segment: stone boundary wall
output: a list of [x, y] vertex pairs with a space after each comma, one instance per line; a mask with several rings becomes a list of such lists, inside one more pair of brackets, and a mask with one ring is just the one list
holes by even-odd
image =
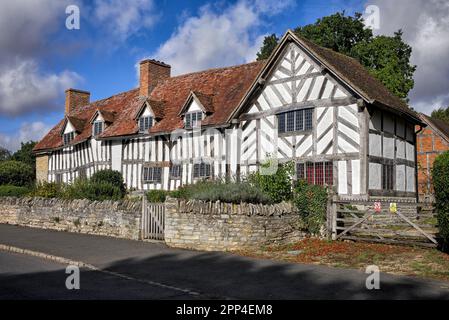
[[276, 243], [281, 243], [300, 240], [305, 237], [305, 233], [299, 230], [299, 217], [290, 204], [285, 203], [272, 205], [232, 204], [216, 202], [206, 202], [195, 200], [186, 201], [168, 198], [165, 204], [165, 240], [168, 246], [211, 251], [227, 251]]
[[141, 201], [107, 201], [71, 200], [32, 198], [0, 197], [0, 223], [17, 225], [72, 232], [101, 235], [123, 238], [138, 240], [140, 237], [141, 210], [142, 206]]

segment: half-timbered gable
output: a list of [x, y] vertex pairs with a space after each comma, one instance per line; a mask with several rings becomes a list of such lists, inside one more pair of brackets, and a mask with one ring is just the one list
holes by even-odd
[[[174, 77], [170, 77], [170, 66], [159, 61], [145, 60], [140, 63], [140, 88], [82, 106], [71, 103], [65, 118], [76, 120], [59, 123], [35, 148], [36, 153], [48, 156], [49, 162], [48, 180], [68, 183], [81, 176], [88, 177], [98, 169], [109, 168], [122, 172], [127, 188], [139, 190], [163, 189], [168, 190], [203, 179], [240, 178], [258, 169], [265, 160], [274, 158], [281, 162], [294, 161], [296, 170], [295, 179], [304, 179], [311, 183], [331, 186], [340, 196], [350, 198], [366, 198], [370, 196], [396, 196], [413, 197], [416, 191], [415, 131], [413, 126], [422, 124], [416, 114], [401, 100], [393, 95], [355, 60], [327, 49], [319, 47], [289, 31], [281, 40], [268, 60], [231, 67], [203, 71]], [[55, 131], [67, 130], [76, 132], [67, 144], [55, 135]], [[79, 101], [85, 101], [86, 91], [73, 91], [83, 95]]]

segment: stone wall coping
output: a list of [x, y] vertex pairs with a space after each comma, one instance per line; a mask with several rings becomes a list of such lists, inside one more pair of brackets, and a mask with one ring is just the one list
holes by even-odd
[[183, 200], [172, 198], [167, 198], [165, 204], [167, 208], [172, 207], [177, 213], [186, 214], [220, 215], [224, 214], [233, 215], [262, 216], [279, 216], [297, 213], [293, 204], [288, 202], [281, 202], [283, 203], [264, 205], [260, 204], [240, 203], [241, 204], [226, 203], [218, 201], [206, 201], [190, 199], [191, 200]]
[[110, 200], [102, 201], [93, 201], [86, 199], [76, 199], [72, 200], [55, 198], [27, 197], [20, 198], [18, 197], [0, 197], [0, 205], [11, 205], [35, 207], [56, 206], [66, 207], [72, 209], [81, 209], [85, 208], [98, 209], [110, 209], [136, 212], [141, 210], [142, 202], [140, 201], [127, 200], [115, 201]]

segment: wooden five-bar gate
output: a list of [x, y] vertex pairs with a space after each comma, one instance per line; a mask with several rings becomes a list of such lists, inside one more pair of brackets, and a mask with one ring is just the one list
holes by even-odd
[[148, 203], [144, 195], [142, 202], [141, 232], [141, 239], [160, 240], [164, 240], [165, 218], [165, 207], [163, 203]]
[[350, 201], [342, 201], [334, 197], [328, 209], [328, 229], [333, 240], [351, 240], [360, 241], [379, 242], [391, 244], [399, 244], [429, 246], [438, 246], [438, 232], [436, 215], [433, 206], [429, 204], [403, 203]]

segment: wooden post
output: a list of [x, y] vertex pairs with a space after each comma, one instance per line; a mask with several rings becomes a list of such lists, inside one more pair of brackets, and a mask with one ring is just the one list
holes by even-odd
[[337, 197], [335, 194], [332, 199], [332, 211], [331, 209], [332, 215], [332, 240], [336, 240], [337, 236], [337, 213], [338, 215], [337, 209], [337, 205], [336, 200], [337, 202]]

